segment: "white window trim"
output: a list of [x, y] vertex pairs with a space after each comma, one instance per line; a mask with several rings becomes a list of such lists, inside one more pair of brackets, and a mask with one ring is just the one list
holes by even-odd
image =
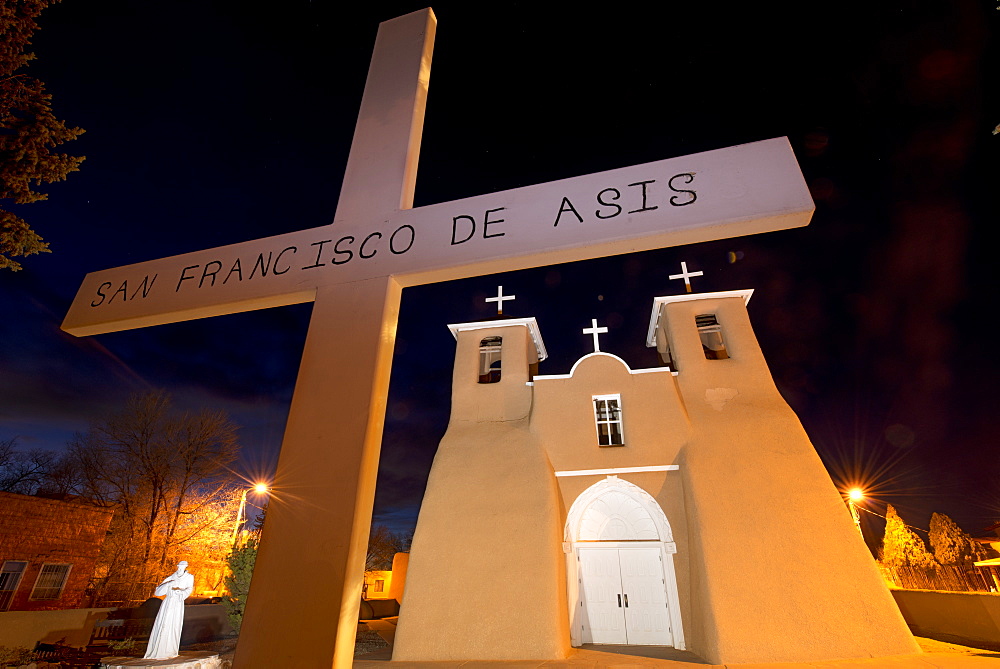
[[[605, 394], [592, 396], [592, 407], [594, 412], [595, 422], [595, 431], [599, 447], [611, 447], [624, 446], [625, 442], [624, 435], [624, 428], [623, 409], [620, 394]], [[605, 445], [600, 443], [601, 436], [600, 427], [602, 423], [610, 425], [617, 422], [622, 443], [618, 444], [613, 443]], [[613, 400], [617, 402], [618, 412], [618, 419], [601, 420], [596, 408], [596, 403], [602, 400]]]
[[[67, 584], [73, 567], [72, 563], [43, 563], [39, 571], [29, 597], [29, 601], [53, 601], [61, 598]], [[56, 597], [51, 597], [39, 598], [34, 595], [39, 586], [39, 582], [42, 576], [46, 566], [52, 566], [67, 567], [65, 574]]]

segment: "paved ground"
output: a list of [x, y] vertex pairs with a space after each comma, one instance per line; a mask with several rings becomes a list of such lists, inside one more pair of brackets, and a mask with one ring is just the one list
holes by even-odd
[[[391, 662], [391, 647], [355, 658], [354, 669], [470, 669], [543, 668], [548, 669], [594, 667], [614, 669], [706, 669], [710, 667], [732, 669], [792, 669], [796, 667], [814, 669], [1000, 669], [1000, 653], [955, 645], [917, 637], [923, 654], [882, 658], [801, 663], [721, 665], [709, 665], [693, 654], [664, 647], [638, 646], [587, 646], [573, 650], [573, 654], [565, 660], [553, 661], [463, 661], [441, 662]], [[395, 619], [389, 619], [382, 621], [365, 621], [368, 626], [391, 645], [395, 629]]]

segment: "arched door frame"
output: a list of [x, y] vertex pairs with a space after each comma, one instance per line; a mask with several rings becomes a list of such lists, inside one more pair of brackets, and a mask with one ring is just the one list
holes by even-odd
[[579, 546], [603, 546], [614, 547], [622, 544], [615, 541], [579, 541], [581, 527], [586, 510], [596, 501], [610, 492], [618, 492], [627, 496], [644, 508], [655, 525], [657, 537], [635, 537], [648, 545], [658, 545], [660, 549], [671, 630], [672, 646], [683, 651], [685, 646], [673, 558], [676, 548], [668, 520], [656, 500], [640, 487], [613, 475], [609, 475], [583, 491], [574, 502], [569, 510], [564, 528], [564, 550], [566, 558], [567, 590], [571, 644], [575, 647], [583, 644], [579, 627], [573, 618], [580, 609], [579, 572]]

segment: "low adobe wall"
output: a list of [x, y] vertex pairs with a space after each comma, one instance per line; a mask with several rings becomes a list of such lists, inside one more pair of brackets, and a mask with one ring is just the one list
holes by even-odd
[[74, 647], [85, 647], [90, 639], [95, 623], [106, 618], [108, 612], [116, 610], [112, 608], [89, 608], [42, 611], [10, 611], [0, 613], [0, 646], [20, 646], [33, 649], [38, 642], [54, 644], [59, 643]]
[[904, 617], [914, 634], [944, 641], [1000, 650], [1000, 594], [980, 592], [949, 592], [928, 590], [892, 589], [892, 594]]
[[[98, 608], [45, 611], [10, 611], [0, 613], [0, 646], [20, 646], [33, 649], [37, 643], [62, 644], [78, 648], [86, 646], [90, 639], [96, 622], [110, 618], [129, 618], [131, 609]], [[184, 622], [181, 643], [185, 644], [209, 641], [234, 634], [222, 604], [185, 605]]]

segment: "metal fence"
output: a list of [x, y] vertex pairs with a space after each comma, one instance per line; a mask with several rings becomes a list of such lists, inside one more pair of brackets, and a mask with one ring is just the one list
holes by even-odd
[[929, 568], [878, 565], [887, 584], [900, 588], [966, 592], [997, 592], [997, 583], [993, 577], [972, 566], [965, 567], [957, 566], [941, 566]]

